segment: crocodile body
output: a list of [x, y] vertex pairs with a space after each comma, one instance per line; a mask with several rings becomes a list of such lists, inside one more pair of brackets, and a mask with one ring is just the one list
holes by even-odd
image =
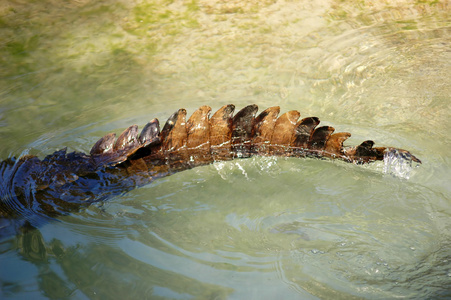
[[123, 193], [141, 185], [147, 184], [158, 178], [180, 171], [215, 162], [237, 158], [245, 158], [255, 155], [267, 156], [304, 157], [308, 156], [340, 159], [347, 162], [359, 164], [382, 160], [387, 153], [399, 153], [406, 159], [420, 163], [419, 159], [405, 150], [388, 147], [373, 147], [373, 141], [366, 141], [356, 147], [343, 147], [343, 143], [351, 134], [346, 132], [334, 133], [334, 128], [327, 126], [318, 127], [319, 118], [311, 117], [300, 119], [299, 111], [289, 111], [279, 116], [280, 107], [271, 107], [257, 115], [258, 106], [254, 105], [246, 106], [234, 115], [234, 105], [225, 105], [210, 117], [211, 108], [207, 106], [199, 107], [186, 121], [186, 110], [180, 109], [171, 116], [161, 130], [157, 119], [152, 119], [139, 134], [137, 125], [130, 126], [118, 137], [114, 134], [108, 134], [100, 139], [92, 148], [89, 154], [75, 152], [67, 153], [65, 149], [56, 152], [41, 160], [35, 156], [24, 156], [17, 159], [10, 158], [0, 163], [0, 218], [26, 217], [31, 214], [53, 217], [73, 211], [94, 201], [104, 200], [112, 195]]

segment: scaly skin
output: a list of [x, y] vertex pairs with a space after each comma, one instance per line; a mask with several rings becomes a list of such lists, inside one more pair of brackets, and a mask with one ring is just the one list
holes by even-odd
[[317, 127], [319, 119], [315, 117], [310, 117], [299, 120], [300, 112], [290, 110], [279, 117], [280, 107], [270, 107], [257, 116], [257, 105], [248, 105], [233, 116], [234, 105], [225, 105], [210, 117], [211, 108], [203, 105], [186, 121], [186, 110], [181, 109], [174, 113], [168, 120], [161, 131], [157, 119], [150, 121], [138, 136], [138, 127], [134, 125], [129, 127], [116, 139], [115, 134], [109, 134], [100, 139], [92, 148], [89, 155], [75, 152], [67, 154], [65, 149], [56, 152], [41, 160], [34, 156], [25, 156], [18, 159], [10, 158], [0, 163], [0, 217], [9, 218], [34, 214], [53, 217], [73, 211], [94, 201], [98, 201], [148, 183], [158, 178], [184, 170], [218, 161], [249, 157], [255, 155], [265, 156], [304, 157], [308, 156], [333, 158], [356, 164], [368, 163], [383, 159], [386, 153], [396, 151], [408, 159], [420, 163], [420, 160], [405, 150], [388, 147], [373, 147], [373, 141], [366, 141], [355, 147], [343, 147], [343, 142], [350, 137], [350, 133], [333, 133], [335, 129], [329, 126]]

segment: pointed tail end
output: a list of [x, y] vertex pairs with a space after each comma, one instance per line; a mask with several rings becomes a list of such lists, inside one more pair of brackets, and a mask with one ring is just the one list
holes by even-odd
[[406, 150], [394, 148], [387, 148], [384, 152], [384, 159], [383, 157], [384, 165], [384, 173], [407, 179], [409, 179], [413, 169], [412, 162], [419, 164], [422, 164], [421, 160], [416, 157], [408, 151]]

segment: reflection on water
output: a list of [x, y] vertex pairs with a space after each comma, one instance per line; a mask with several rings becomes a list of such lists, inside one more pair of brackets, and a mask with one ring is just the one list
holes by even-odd
[[48, 0], [38, 2], [8, 1], [0, 3], [0, 104], [0, 159], [27, 152], [45, 155], [63, 147], [86, 152], [99, 137], [135, 123], [143, 125], [152, 117], [167, 118], [174, 110], [184, 106], [189, 112], [206, 103], [215, 108], [232, 101], [238, 108], [254, 102], [261, 108], [279, 104], [283, 111], [298, 109], [303, 116], [315, 115], [338, 130], [353, 132], [349, 145], [371, 138], [380, 144], [409, 149], [424, 162], [408, 174], [403, 166], [392, 164], [390, 169], [408, 176], [406, 180], [383, 174], [384, 164], [363, 167], [330, 161], [260, 158], [227, 162], [183, 172], [37, 228], [25, 226], [20, 234], [0, 242], [0, 298], [113, 298], [282, 299], [315, 298], [451, 298], [450, 203], [449, 111], [451, 43], [448, 1], [347, 1], [117, 1], [76, 1], [61, 3]]
[[[127, 298], [134, 297], [140, 298], [146, 295], [160, 296], [159, 291], [165, 296], [174, 296], [184, 298], [193, 296], [198, 298], [207, 299], [223, 298], [231, 292], [222, 287], [204, 283], [195, 280], [160, 268], [145, 264], [138, 260], [127, 256], [119, 249], [114, 248], [107, 244], [89, 244], [84, 247], [72, 246], [65, 248], [59, 240], [53, 240], [46, 246], [42, 235], [36, 228], [27, 227], [21, 235], [17, 236], [21, 257], [35, 265], [39, 287], [43, 295], [52, 299], [61, 299], [69, 297], [103, 299]], [[17, 291], [21, 289], [20, 283], [11, 283]], [[134, 244], [129, 239], [128, 244]], [[10, 296], [15, 295], [12, 290]], [[124, 290], [124, 285], [129, 287]], [[8, 289], [13, 290], [10, 286]]]

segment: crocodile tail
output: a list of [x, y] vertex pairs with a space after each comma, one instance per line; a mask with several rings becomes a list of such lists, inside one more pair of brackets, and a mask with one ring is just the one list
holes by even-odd
[[[374, 142], [369, 140], [355, 147], [344, 147], [344, 141], [352, 135], [347, 132], [334, 133], [335, 129], [330, 126], [324, 126], [318, 127], [320, 120], [316, 117], [308, 117], [300, 119], [300, 113], [295, 110], [289, 111], [279, 116], [280, 110], [278, 106], [268, 108], [257, 115], [258, 107], [254, 104], [246, 106], [233, 115], [235, 106], [230, 104], [222, 107], [210, 117], [211, 108], [207, 106], [202, 106], [192, 114], [186, 122], [186, 109], [180, 109], [170, 116], [160, 133], [158, 120], [154, 119], [147, 124], [138, 137], [138, 127], [134, 125], [128, 128], [116, 139], [114, 134], [107, 134], [97, 142], [91, 150], [91, 155], [97, 164], [115, 165], [127, 161], [143, 158], [148, 163], [153, 160], [163, 160], [167, 162], [193, 166], [219, 160], [228, 160], [237, 157], [248, 157], [254, 155], [271, 155], [297, 157], [310, 156], [335, 158], [354, 163], [367, 163], [378, 160], [383, 160], [385, 153], [396, 148], [386, 147], [373, 147]], [[420, 162], [420, 160], [406, 150], [398, 149], [413, 161]]]

